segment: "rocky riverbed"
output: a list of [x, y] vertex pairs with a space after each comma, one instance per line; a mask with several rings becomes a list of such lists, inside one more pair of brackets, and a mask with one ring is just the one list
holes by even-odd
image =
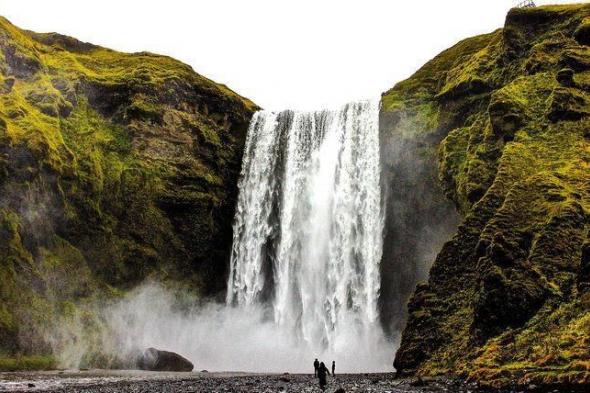
[[[246, 392], [250, 393], [277, 392], [320, 392], [317, 381], [312, 375], [290, 374], [209, 373], [205, 372], [179, 373], [164, 373], [129, 371], [115, 371], [90, 370], [86, 371], [69, 371], [18, 373], [0, 373], [0, 392], [86, 392], [92, 393], [131, 392], [172, 392], [176, 393], [217, 392]], [[426, 392], [468, 392], [474, 390], [472, 386], [444, 380], [432, 381], [421, 386], [415, 382], [395, 380], [393, 374], [345, 374], [330, 378], [326, 392], [354, 392], [389, 392], [393, 393]]]
[[[308, 374], [263, 374], [232, 372], [153, 372], [129, 370], [70, 370], [64, 371], [29, 372], [0, 372], [0, 392], [103, 393], [202, 393], [262, 393], [321, 392], [316, 378]], [[379, 374], [344, 374], [329, 378], [326, 393], [358, 392], [393, 393], [551, 393], [587, 393], [585, 389], [557, 388], [518, 388], [492, 392], [478, 389], [476, 384], [468, 384], [455, 379], [443, 378], [424, 380], [409, 379], [405, 380], [395, 379], [393, 373]]]

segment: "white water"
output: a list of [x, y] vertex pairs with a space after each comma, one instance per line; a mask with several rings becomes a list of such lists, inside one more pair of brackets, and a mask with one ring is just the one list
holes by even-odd
[[287, 335], [295, 346], [307, 348], [312, 356], [324, 353], [343, 356], [358, 344], [379, 347], [367, 343], [383, 342], [378, 319], [377, 302], [380, 284], [379, 263], [381, 258], [383, 221], [379, 181], [378, 102], [350, 103], [338, 111], [304, 112], [257, 112], [252, 119], [246, 143], [234, 229], [234, 236], [226, 303], [244, 309], [269, 305], [269, 317], [280, 332]]

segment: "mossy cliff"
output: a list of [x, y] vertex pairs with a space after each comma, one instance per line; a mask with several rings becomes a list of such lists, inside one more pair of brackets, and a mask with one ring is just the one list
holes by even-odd
[[440, 184], [462, 216], [462, 222], [453, 238], [443, 246], [431, 269], [428, 281], [418, 285], [408, 304], [408, 320], [394, 364], [400, 373], [421, 375], [454, 374], [493, 385], [590, 384], [590, 45], [590, 5], [569, 5], [510, 10], [504, 28], [489, 34], [464, 40], [429, 62], [413, 76], [384, 94], [382, 113], [382, 138], [410, 132], [410, 137], [420, 141], [433, 160], [437, 159]]
[[249, 120], [257, 106], [226, 88], [197, 74], [188, 66], [170, 58], [149, 53], [120, 53], [56, 34], [40, 34], [21, 30], [0, 17], [0, 356], [27, 355], [50, 351], [45, 333], [57, 317], [74, 313], [83, 302], [117, 295], [149, 277], [179, 282], [195, 291], [206, 294], [217, 293], [223, 288], [231, 243], [231, 225], [245, 135]]

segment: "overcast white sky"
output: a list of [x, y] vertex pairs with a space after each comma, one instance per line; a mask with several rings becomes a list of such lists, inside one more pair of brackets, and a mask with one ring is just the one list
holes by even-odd
[[[199, 73], [224, 84], [267, 109], [312, 109], [326, 106], [333, 107], [349, 101], [374, 97], [410, 75], [425, 62], [459, 40], [476, 34], [489, 32], [503, 25], [506, 12], [520, 0], [406, 0], [210, 0], [206, 1], [172, 0], [161, 1], [151, 0], [0, 0], [0, 14], [20, 27], [40, 32], [57, 32], [75, 37], [81, 40], [127, 52], [148, 51], [172, 56], [191, 65]], [[567, 3], [571, 1], [541, 1], [536, 4]]]

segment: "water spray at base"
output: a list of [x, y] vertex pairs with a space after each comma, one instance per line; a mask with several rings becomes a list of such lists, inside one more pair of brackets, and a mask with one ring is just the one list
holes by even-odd
[[178, 296], [184, 296], [156, 284], [148, 284], [135, 290], [124, 300], [109, 309], [105, 315], [110, 331], [102, 340], [127, 358], [132, 358], [138, 349], [152, 347], [174, 351], [191, 360], [195, 366], [195, 370], [222, 371], [232, 371], [309, 373], [313, 371], [312, 362], [315, 357], [327, 360], [337, 360], [338, 372], [368, 372], [391, 371], [392, 343], [386, 341], [383, 336], [372, 334], [358, 336], [356, 329], [344, 330], [340, 335], [341, 343], [333, 349], [320, 350], [301, 342], [286, 330], [265, 318], [266, 313], [263, 307], [254, 306], [247, 308], [229, 308], [219, 304], [211, 304], [182, 310], [178, 308]]

